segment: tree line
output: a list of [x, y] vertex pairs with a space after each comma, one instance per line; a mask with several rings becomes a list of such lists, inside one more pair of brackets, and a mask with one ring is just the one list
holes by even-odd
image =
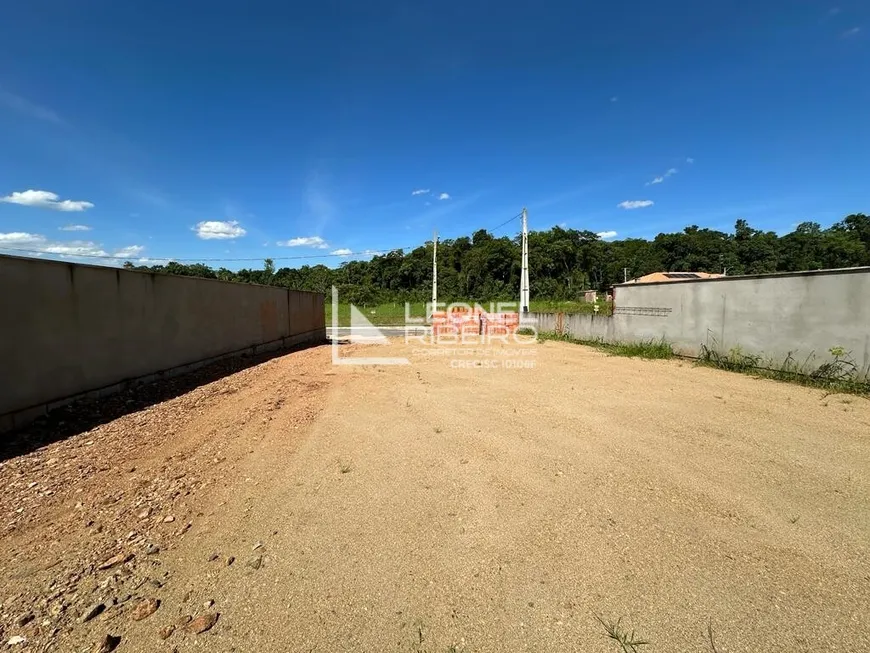
[[[577, 300], [586, 289], [604, 290], [618, 282], [658, 271], [702, 271], [732, 275], [837, 268], [870, 265], [870, 216], [853, 213], [825, 230], [816, 222], [803, 222], [787, 235], [754, 229], [744, 220], [737, 220], [733, 234], [692, 225], [677, 233], [661, 233], [650, 241], [639, 237], [605, 242], [592, 232], [558, 227], [529, 233], [530, 269], [530, 293], [534, 299]], [[123, 267], [146, 271], [279, 286], [328, 293], [335, 284], [343, 301], [364, 305], [400, 301], [426, 301], [431, 298], [432, 246], [428, 243], [409, 251], [397, 250], [365, 260], [349, 260], [334, 268], [323, 265], [275, 268], [273, 259], [266, 259], [262, 269], [214, 269], [206, 265], [171, 262], [164, 265], [137, 266], [128, 261]], [[489, 301], [517, 299], [520, 280], [520, 237], [496, 237], [482, 229], [467, 237], [438, 241], [439, 301]]]

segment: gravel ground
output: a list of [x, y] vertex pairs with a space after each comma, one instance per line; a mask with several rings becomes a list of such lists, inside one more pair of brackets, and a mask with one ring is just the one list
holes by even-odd
[[[524, 349], [530, 355], [494, 351], [495, 367], [462, 368], [451, 358], [404, 345], [343, 348], [350, 354], [409, 356], [413, 365], [389, 367], [332, 366], [326, 346], [282, 356], [129, 414], [0, 464], [0, 512], [5, 530], [0, 541], [0, 625], [3, 643], [24, 636], [11, 650], [95, 651], [116, 645], [118, 651], [516, 651], [617, 651], [595, 616], [635, 630], [657, 651], [709, 651], [708, 623], [719, 652], [870, 650], [866, 616], [870, 611], [870, 401], [675, 362], [614, 358], [581, 346], [550, 342]], [[508, 369], [501, 360], [534, 361], [534, 368]]]

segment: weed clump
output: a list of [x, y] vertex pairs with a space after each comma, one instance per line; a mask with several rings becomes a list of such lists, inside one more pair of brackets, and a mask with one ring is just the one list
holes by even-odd
[[803, 362], [797, 361], [791, 353], [779, 365], [760, 356], [743, 352], [740, 347], [734, 347], [724, 354], [713, 348], [702, 345], [698, 360], [699, 364], [726, 370], [750, 374], [758, 377], [790, 382], [802, 385], [824, 389], [834, 393], [844, 393], [862, 395], [870, 395], [870, 381], [862, 377], [861, 371], [848, 351], [841, 347], [833, 347], [828, 351], [832, 358], [813, 369], [810, 363], [811, 353]]
[[574, 338], [565, 333], [551, 332], [545, 332], [538, 335], [538, 340], [554, 340], [590, 346], [610, 354], [618, 356], [635, 357], [647, 359], [668, 359], [676, 357], [671, 344], [663, 340], [650, 340], [635, 342], [625, 342], [609, 343], [599, 339], [587, 340]]

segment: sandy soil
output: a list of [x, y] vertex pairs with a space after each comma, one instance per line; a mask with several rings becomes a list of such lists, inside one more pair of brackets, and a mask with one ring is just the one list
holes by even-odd
[[[616, 621], [650, 642], [653, 651], [709, 651], [708, 623], [718, 651], [870, 651], [870, 556], [870, 401], [673, 362], [613, 358], [584, 347], [548, 342], [512, 355], [503, 349], [471, 359], [496, 360], [495, 367], [459, 368], [461, 358], [422, 352], [416, 346], [343, 347], [348, 355], [409, 356], [412, 365], [384, 367], [332, 366], [327, 346], [285, 355], [0, 463], [0, 627], [3, 643], [24, 636], [11, 650], [96, 651], [107, 634], [120, 637], [117, 651], [519, 651], [617, 651], [595, 616]], [[183, 620], [218, 614], [214, 627], [195, 635]], [[534, 368], [506, 369], [503, 360], [534, 361]]]

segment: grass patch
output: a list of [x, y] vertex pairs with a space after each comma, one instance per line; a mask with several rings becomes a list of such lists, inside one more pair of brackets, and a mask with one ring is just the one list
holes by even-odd
[[538, 334], [538, 341], [552, 340], [584, 345], [593, 347], [612, 355], [650, 359], [669, 359], [675, 357], [672, 347], [669, 343], [663, 340], [650, 340], [631, 343], [608, 343], [601, 340], [589, 340], [577, 339], [565, 334], [553, 332], [543, 332]]
[[[790, 354], [782, 363], [777, 365], [761, 356], [744, 352], [737, 346], [725, 354], [702, 344], [700, 355], [694, 362], [699, 365], [780, 381], [826, 390], [831, 394], [848, 394], [870, 397], [870, 381], [862, 378], [861, 371], [849, 353], [839, 346], [829, 349], [831, 359], [814, 368], [810, 364], [809, 357], [801, 363]], [[613, 355], [651, 359], [666, 359], [678, 357], [670, 344], [663, 340], [650, 340], [633, 343], [609, 343], [598, 340], [587, 340], [574, 338], [567, 334], [555, 332], [543, 332], [538, 334], [538, 341], [553, 340], [590, 346]], [[843, 400], [847, 406], [851, 401]]]
[[663, 340], [649, 340], [636, 343], [617, 343], [609, 345], [602, 343], [604, 350], [620, 356], [637, 357], [648, 359], [669, 359], [675, 356], [671, 345]]
[[744, 352], [738, 347], [733, 348], [726, 353], [719, 352], [715, 349], [702, 345], [697, 363], [704, 366], [752, 375], [756, 377], [788, 382], [825, 390], [832, 394], [837, 393], [870, 396], [870, 381], [861, 378], [860, 371], [851, 354], [840, 347], [833, 347], [829, 351], [832, 358], [815, 368], [810, 367], [809, 357], [801, 363], [790, 354], [778, 365], [760, 356]]
[[[406, 317], [424, 319], [426, 315], [426, 302], [409, 303], [408, 308], [408, 315], [406, 316], [406, 308], [405, 303], [392, 303], [380, 304], [372, 306], [356, 306], [359, 310], [372, 324], [390, 326], [406, 324]], [[338, 324], [342, 327], [350, 326], [351, 320], [350, 304], [338, 304]], [[332, 302], [326, 301], [325, 308], [326, 326], [332, 326]]]
[[530, 312], [552, 313], [581, 314], [594, 314], [596, 304], [598, 307], [598, 315], [610, 316], [612, 312], [612, 303], [605, 301], [599, 301], [594, 304], [589, 302], [580, 301], [531, 300], [529, 307]]

